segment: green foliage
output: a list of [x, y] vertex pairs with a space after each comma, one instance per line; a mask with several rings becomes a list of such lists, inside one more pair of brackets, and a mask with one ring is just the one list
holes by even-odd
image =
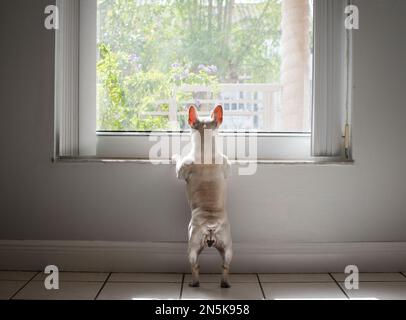
[[[98, 0], [100, 26], [99, 30], [98, 95], [98, 129], [115, 131], [120, 130], [154, 130], [169, 129], [169, 120], [167, 116], [159, 116], [148, 113], [169, 110], [168, 100], [175, 95], [174, 89], [184, 84], [202, 84], [214, 86], [219, 83], [242, 82], [274, 82], [279, 80], [280, 70], [280, 56], [279, 52], [281, 7], [280, 0], [271, 0], [246, 4], [237, 3], [232, 0], [174, 0], [165, 6], [162, 1], [120, 0]], [[176, 93], [177, 101], [194, 99], [193, 95]], [[181, 110], [185, 106], [178, 106]]]

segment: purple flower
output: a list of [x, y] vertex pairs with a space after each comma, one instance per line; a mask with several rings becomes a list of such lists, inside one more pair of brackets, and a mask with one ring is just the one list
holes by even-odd
[[199, 64], [198, 69], [199, 70], [204, 70], [206, 68], [204, 64]]
[[180, 66], [180, 64], [176, 62], [172, 64], [171, 67], [175, 69], [175, 68], [179, 68]]
[[211, 74], [217, 73], [218, 69], [217, 66], [213, 65], [207, 67], [209, 73], [213, 73]]
[[140, 60], [140, 56], [139, 58], [136, 54], [131, 54], [129, 58], [130, 62], [135, 63], [139, 61]]

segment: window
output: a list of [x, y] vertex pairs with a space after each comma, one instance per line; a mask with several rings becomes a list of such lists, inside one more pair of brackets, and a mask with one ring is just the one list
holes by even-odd
[[[343, 156], [343, 118], [348, 124], [348, 71], [349, 59], [348, 33], [344, 29], [344, 0], [251, 0], [208, 0], [204, 1], [148, 0], [59, 0], [61, 27], [56, 36], [56, 61], [57, 149], [60, 156], [134, 157], [146, 159], [153, 142], [148, 135], [174, 136], [187, 129], [186, 112], [189, 105], [196, 105], [202, 115], [208, 115], [213, 105], [222, 104], [225, 112], [221, 135], [234, 136], [243, 132], [258, 137], [257, 157], [261, 159], [290, 160], [296, 159], [305, 160], [323, 156]], [[328, 84], [337, 84], [333, 91]]]

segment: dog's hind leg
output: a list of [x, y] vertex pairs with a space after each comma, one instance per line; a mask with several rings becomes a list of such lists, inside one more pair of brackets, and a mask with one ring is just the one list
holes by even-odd
[[191, 266], [192, 278], [191, 283], [190, 281], [189, 286], [194, 287], [199, 287], [200, 283], [199, 282], [199, 272], [198, 257], [202, 250], [203, 249], [199, 246], [190, 246], [189, 249], [189, 261]]
[[198, 258], [200, 254], [203, 249], [200, 239], [201, 235], [200, 234], [197, 230], [193, 230], [190, 235], [189, 243], [188, 256], [191, 267], [192, 276], [192, 280], [189, 284], [189, 286], [194, 287], [199, 287], [200, 283], [199, 282], [199, 271]]
[[231, 259], [233, 258], [233, 254], [231, 236], [230, 230], [229, 226], [227, 226], [224, 231], [221, 238], [223, 239], [222, 246], [217, 248], [223, 260], [223, 271], [221, 277], [221, 287], [224, 288], [229, 288], [231, 287], [229, 278], [230, 268]]
[[224, 288], [229, 288], [231, 287], [229, 279], [229, 273], [230, 265], [232, 258], [232, 253], [231, 242], [230, 244], [226, 246], [223, 248], [218, 248], [218, 250], [222, 258], [223, 262], [222, 268], [221, 287]]

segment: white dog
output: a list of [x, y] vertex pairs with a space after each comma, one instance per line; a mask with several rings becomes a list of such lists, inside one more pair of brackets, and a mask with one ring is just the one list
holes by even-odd
[[189, 109], [189, 117], [188, 122], [192, 129], [192, 148], [190, 153], [182, 159], [178, 159], [176, 167], [177, 177], [186, 181], [187, 196], [191, 209], [191, 218], [188, 231], [189, 241], [188, 254], [192, 272], [192, 280], [189, 285], [193, 287], [199, 286], [199, 273], [198, 256], [205, 247], [215, 247], [219, 252], [223, 261], [223, 268], [221, 282], [221, 287], [230, 288], [229, 277], [229, 269], [232, 256], [232, 242], [229, 223], [226, 208], [226, 181], [230, 168], [230, 164], [226, 156], [220, 153], [217, 147], [216, 140], [217, 131], [223, 120], [223, 108], [219, 105], [214, 109], [210, 118], [199, 118], [196, 108], [192, 105]]

